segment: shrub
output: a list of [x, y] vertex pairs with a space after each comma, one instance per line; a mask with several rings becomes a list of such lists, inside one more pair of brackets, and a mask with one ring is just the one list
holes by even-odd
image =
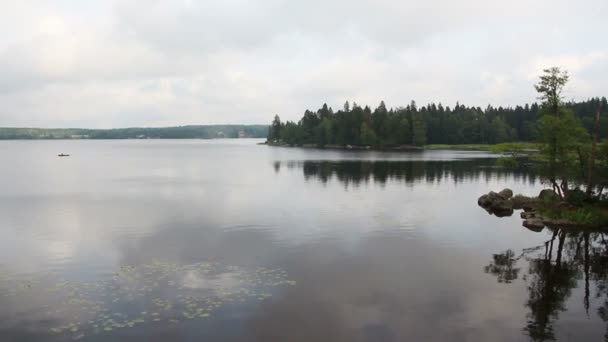
[[519, 164], [515, 157], [508, 156], [502, 156], [498, 158], [496, 162], [497, 166], [505, 168], [514, 168], [518, 167]]

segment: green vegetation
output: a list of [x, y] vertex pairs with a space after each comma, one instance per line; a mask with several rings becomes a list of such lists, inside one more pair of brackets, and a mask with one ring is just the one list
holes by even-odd
[[[322, 147], [367, 146], [378, 149], [411, 146], [425, 146], [432, 149], [449, 148], [480, 150], [490, 150], [489, 145], [508, 143], [509, 148], [526, 149], [538, 149], [530, 143], [541, 141], [549, 124], [539, 120], [553, 104], [548, 105], [544, 103], [512, 107], [468, 107], [458, 103], [452, 108], [434, 103], [419, 107], [414, 101], [404, 107], [388, 108], [383, 101], [374, 111], [369, 106], [361, 107], [355, 103], [351, 104], [347, 101], [342, 109], [335, 112], [325, 104], [316, 111], [306, 110], [303, 117], [297, 122], [281, 122], [279, 116], [275, 116], [267, 138], [269, 143], [297, 146], [310, 145]], [[594, 131], [597, 123], [599, 138], [608, 138], [608, 120], [603, 116], [599, 121], [594, 120], [598, 107], [608, 111], [608, 104], [605, 97], [592, 99], [582, 102], [560, 103], [559, 107], [571, 113], [577, 127], [581, 127], [588, 132]], [[517, 140], [523, 143], [510, 143]]]
[[268, 132], [268, 127], [263, 125], [201, 125], [197, 126], [188, 126], [153, 128], [132, 128], [110, 129], [52, 129], [30, 128], [4, 128], [0, 127], [0, 140], [31, 139], [148, 139], [201, 139], [224, 138], [237, 138], [241, 137], [254, 138], [263, 138], [267, 136]]
[[497, 153], [516, 152], [529, 152], [536, 151], [540, 148], [540, 144], [531, 142], [506, 142], [508, 143], [490, 144], [458, 144], [454, 145], [444, 144], [433, 144], [424, 146], [425, 149], [432, 150], [448, 150], [481, 151], [489, 151]]
[[452, 145], [448, 144], [431, 144], [429, 145], [425, 145], [424, 148], [430, 150], [451, 150], [472, 151], [491, 151], [494, 145], [495, 144], [456, 144]]
[[[540, 109], [539, 128], [541, 144], [539, 153], [535, 157], [542, 176], [552, 187], [562, 200], [579, 205], [585, 200], [602, 200], [602, 192], [608, 181], [608, 154], [605, 153], [607, 144], [600, 144], [599, 148], [601, 153], [597, 154], [600, 123], [600, 117], [602, 102], [597, 104], [595, 120], [595, 128], [591, 133], [582, 126], [572, 110], [563, 103], [561, 93], [569, 78], [567, 72], [556, 68], [545, 69], [538, 84], [534, 86], [540, 94], [539, 98], [544, 100]], [[583, 197], [580, 188], [586, 189]], [[578, 196], [577, 203], [573, 200]]]
[[517, 159], [515, 157], [511, 156], [502, 156], [498, 158], [496, 162], [497, 166], [499, 166], [505, 168], [514, 168], [518, 167], [519, 163]]
[[541, 144], [528, 142], [511, 142], [507, 143], [503, 143], [490, 146], [490, 151], [497, 153], [504, 153], [525, 152], [533, 152], [537, 151], [541, 148]]
[[600, 208], [590, 205], [585, 205], [584, 207], [572, 209], [573, 210], [554, 210], [542, 213], [553, 219], [561, 219], [581, 226], [598, 227], [608, 227], [608, 211], [604, 208]]
[[[526, 227], [542, 227], [549, 218], [555, 225], [566, 226], [581, 226], [597, 228], [608, 228], [608, 196], [602, 194], [608, 182], [608, 143], [599, 143], [601, 108], [596, 110], [594, 129], [590, 132], [583, 127], [572, 111], [562, 102], [561, 93], [569, 78], [567, 73], [558, 68], [545, 69], [535, 87], [543, 101], [539, 113], [538, 125], [540, 135], [537, 150], [530, 150], [528, 154], [543, 181], [551, 186], [552, 190], [543, 190], [537, 199], [525, 200], [522, 196], [515, 201], [537, 209], [538, 213], [522, 215]], [[517, 160], [514, 158], [516, 151], [524, 150], [527, 146], [519, 144], [504, 144], [493, 148], [495, 152], [515, 151], [512, 156], [502, 156], [497, 161], [498, 165], [509, 168], [517, 167]], [[498, 198], [494, 192], [479, 198], [478, 202], [482, 207], [492, 209], [497, 208], [512, 213], [513, 206]]]

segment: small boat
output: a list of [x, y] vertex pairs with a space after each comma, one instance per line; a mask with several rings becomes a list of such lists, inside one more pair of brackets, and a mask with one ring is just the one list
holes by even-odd
[[57, 156], [59, 157], [68, 157], [71, 155], [67, 154], [64, 154], [62, 153]]

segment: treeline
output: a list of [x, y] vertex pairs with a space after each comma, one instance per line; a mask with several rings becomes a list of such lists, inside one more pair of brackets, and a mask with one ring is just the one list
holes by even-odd
[[193, 125], [188, 126], [153, 128], [132, 128], [110, 129], [52, 129], [30, 128], [0, 128], [0, 140], [52, 139], [202, 139], [225, 138], [262, 138], [267, 137], [268, 127], [264, 125]]
[[[353, 102], [352, 106], [347, 101], [342, 109], [336, 112], [325, 104], [316, 111], [306, 110], [303, 117], [296, 123], [291, 121], [283, 122], [276, 115], [268, 132], [268, 142], [292, 145], [341, 146], [349, 145], [358, 146], [369, 146], [378, 148], [408, 145], [420, 146], [428, 144], [493, 144], [514, 141], [537, 141], [540, 137], [538, 122], [541, 106], [536, 103], [513, 107], [468, 107], [458, 103], [453, 107], [433, 103], [420, 107], [413, 101], [405, 107], [388, 108], [383, 101], [374, 111], [368, 106], [362, 107]], [[594, 125], [594, 115], [598, 108], [608, 111], [607, 99], [603, 97], [590, 99], [586, 101], [565, 103], [565, 107], [571, 110], [584, 128], [591, 132]], [[608, 120], [602, 115], [599, 134], [602, 138], [608, 137]]]

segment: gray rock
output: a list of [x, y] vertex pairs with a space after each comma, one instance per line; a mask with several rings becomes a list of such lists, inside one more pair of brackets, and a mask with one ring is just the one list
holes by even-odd
[[490, 191], [487, 195], [491, 201], [495, 201], [505, 199], [499, 194], [493, 191]]
[[488, 195], [482, 195], [478, 200], [478, 205], [485, 208], [490, 206], [492, 202], [492, 201]]
[[529, 219], [534, 218], [536, 217], [536, 213], [531, 211], [527, 212], [525, 211], [520, 213], [520, 217], [523, 219]]
[[561, 219], [559, 219], [543, 218], [542, 220], [545, 225], [550, 228], [554, 228], [558, 229], [565, 228], [573, 228], [575, 227], [580, 228], [584, 226], [567, 220]]
[[511, 190], [512, 189], [506, 188], [499, 192], [499, 194], [500, 196], [505, 199], [509, 199], [513, 197], [513, 191]]
[[522, 209], [526, 212], [530, 212], [536, 209], [535, 208], [533, 205], [529, 204], [524, 204], [523, 206], [522, 204]]
[[521, 195], [517, 195], [513, 197], [510, 199], [512, 200], [514, 209], [523, 209], [527, 211], [529, 211], [533, 208], [535, 201], [535, 199], [525, 196]]
[[538, 232], [542, 231], [545, 226], [545, 225], [542, 220], [541, 220], [537, 218], [531, 218], [524, 220], [522, 225], [527, 228], [534, 231]]
[[500, 217], [511, 216], [513, 213], [513, 206], [512, 202], [508, 200], [504, 200], [500, 199], [501, 200], [493, 201], [492, 203], [488, 208], [490, 212], [492, 212], [495, 216]]
[[543, 201], [549, 201], [553, 202], [555, 201], [559, 201], [560, 199], [559, 195], [554, 191], [550, 189], [543, 189], [539, 194], [538, 198]]

